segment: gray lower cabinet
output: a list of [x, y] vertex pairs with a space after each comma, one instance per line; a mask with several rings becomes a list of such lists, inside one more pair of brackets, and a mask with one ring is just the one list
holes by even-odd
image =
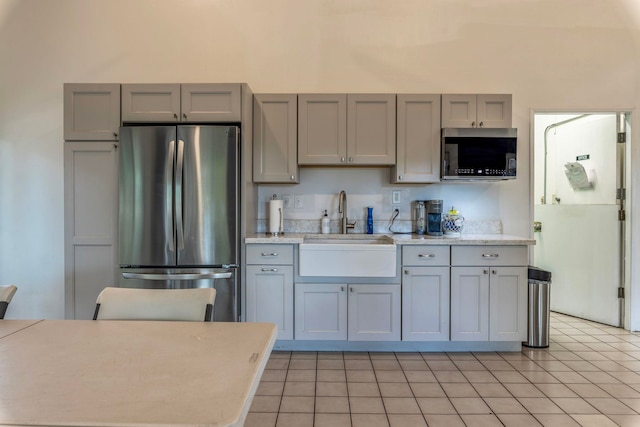
[[293, 245], [261, 245], [246, 245], [246, 294], [245, 305], [246, 321], [253, 322], [270, 322], [277, 325], [278, 333], [278, 339], [289, 340], [294, 338], [294, 325], [293, 310], [294, 304], [293, 265]]
[[71, 319], [92, 319], [97, 296], [107, 286], [111, 286], [115, 283], [117, 247], [117, 152], [114, 142], [65, 142], [64, 146], [65, 272], [65, 317]]
[[453, 246], [452, 251], [451, 288], [451, 341], [508, 341], [519, 342], [526, 340], [527, 298], [527, 255], [528, 251], [526, 246]]
[[297, 94], [255, 94], [254, 98], [253, 113], [253, 181], [260, 183], [299, 183], [297, 160]]
[[369, 284], [303, 283], [295, 283], [295, 340], [338, 340], [361, 341], [399, 341], [401, 326], [401, 304], [400, 285]]
[[440, 181], [440, 153], [441, 149], [440, 136], [440, 114], [441, 110], [440, 95], [397, 94], [397, 108], [396, 163], [391, 173], [392, 183], [432, 183]]
[[450, 325], [449, 321], [450, 313], [449, 309], [450, 305], [450, 246], [444, 246], [423, 245], [418, 246], [402, 246], [402, 341], [448, 341]]
[[209, 83], [207, 84], [122, 84], [122, 122], [241, 122], [241, 83]]
[[120, 124], [120, 84], [86, 84], [66, 83], [63, 88], [64, 92], [64, 139], [68, 141], [111, 141], [118, 140], [118, 135]]
[[324, 283], [295, 283], [295, 340], [347, 340], [347, 291], [348, 285], [344, 284]]

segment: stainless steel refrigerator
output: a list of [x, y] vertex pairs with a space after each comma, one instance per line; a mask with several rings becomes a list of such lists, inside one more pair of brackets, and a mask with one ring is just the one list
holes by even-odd
[[240, 206], [238, 126], [213, 126], [185, 125], [181, 126], [124, 126], [120, 130], [119, 165], [119, 286], [135, 288], [171, 288], [214, 287], [216, 291], [214, 310], [214, 321], [239, 321], [239, 224]]

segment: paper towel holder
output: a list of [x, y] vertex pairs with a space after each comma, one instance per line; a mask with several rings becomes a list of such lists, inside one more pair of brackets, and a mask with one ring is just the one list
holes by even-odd
[[283, 227], [283, 203], [280, 199], [278, 201], [275, 193], [272, 198], [269, 202], [269, 217], [268, 230], [267, 234], [276, 237], [284, 234]]

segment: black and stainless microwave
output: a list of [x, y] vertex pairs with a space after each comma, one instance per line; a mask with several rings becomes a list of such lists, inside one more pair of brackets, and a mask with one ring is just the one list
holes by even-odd
[[441, 177], [443, 181], [452, 180], [500, 180], [516, 178], [516, 167], [517, 129], [513, 128], [442, 128]]

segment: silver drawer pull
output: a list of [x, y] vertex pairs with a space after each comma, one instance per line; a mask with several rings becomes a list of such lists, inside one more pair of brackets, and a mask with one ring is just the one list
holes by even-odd
[[264, 257], [273, 257], [278, 256], [278, 253], [277, 252], [274, 252], [270, 253], [261, 253], [261, 256]]
[[276, 268], [262, 268], [261, 271], [266, 272], [276, 272], [279, 270]]
[[483, 254], [482, 257], [485, 258], [498, 258], [499, 256], [499, 254]]
[[435, 254], [418, 254], [418, 257], [421, 258], [435, 258]]

